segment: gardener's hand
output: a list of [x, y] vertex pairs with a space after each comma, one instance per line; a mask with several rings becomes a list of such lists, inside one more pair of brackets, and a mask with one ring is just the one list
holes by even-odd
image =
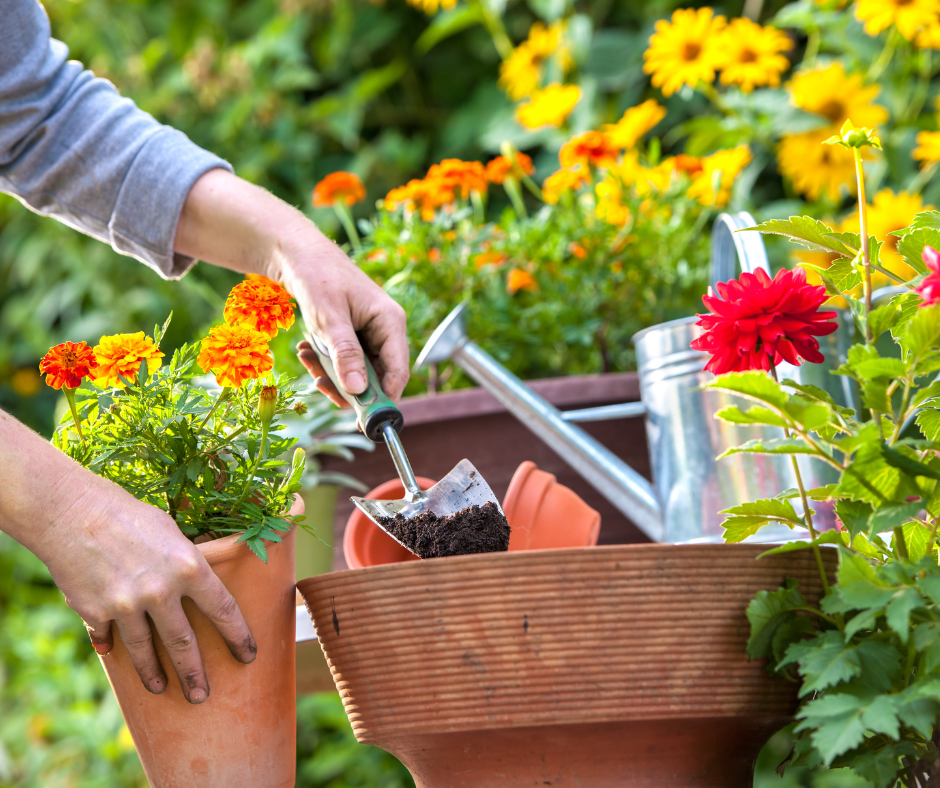
[[[309, 328], [325, 342], [344, 388], [351, 394], [360, 394], [368, 387], [363, 352], [356, 335], [358, 331], [374, 364], [386, 394], [397, 401], [407, 383], [409, 359], [404, 310], [349, 259], [336, 244], [324, 236], [308, 218], [269, 193], [221, 169], [209, 171], [198, 179], [190, 192], [179, 221], [175, 243], [175, 251], [244, 273], [259, 273], [281, 282], [299, 303]], [[309, 346], [301, 343], [298, 356], [315, 378], [316, 386], [338, 404], [347, 405], [329, 382]]]
[[115, 624], [146, 689], [158, 694], [165, 690], [168, 681], [155, 652], [153, 634], [158, 634], [170, 656], [186, 697], [193, 703], [203, 702], [209, 695], [209, 685], [194, 635], [180, 600], [186, 596], [215, 624], [236, 659], [247, 664], [255, 659], [256, 643], [235, 601], [195, 547], [167, 514], [138, 500], [114, 484], [79, 465], [11, 417], [0, 410], [0, 477], [5, 481], [0, 500], [0, 528], [25, 545], [46, 564], [69, 605], [83, 618], [98, 654], [107, 654], [112, 649]]

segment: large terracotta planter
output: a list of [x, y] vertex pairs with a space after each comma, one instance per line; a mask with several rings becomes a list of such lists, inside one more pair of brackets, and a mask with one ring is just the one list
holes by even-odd
[[788, 721], [796, 706], [795, 685], [772, 677], [743, 654], [749, 630], [744, 608], [758, 590], [777, 588], [787, 576], [796, 579], [807, 598], [816, 601], [821, 583], [810, 552], [800, 552], [754, 561], [764, 547], [747, 545], [632, 545], [476, 555], [397, 564], [321, 575], [299, 583], [358, 741], [383, 747], [405, 763], [420, 788], [492, 788], [551, 785], [557, 788], [750, 788], [754, 758], [770, 734]]
[[[255, 556], [244, 543], [236, 544], [237, 534], [198, 545], [209, 564], [235, 598], [258, 644], [257, 659], [247, 666], [236, 661], [216, 629], [186, 598], [183, 606], [196, 635], [209, 682], [211, 696], [201, 705], [191, 705], [184, 697], [175, 672], [162, 643], [157, 639], [157, 652], [169, 682], [163, 695], [152, 695], [143, 686], [116, 631], [113, 651], [100, 658], [125, 718], [150, 785], [155, 788], [293, 788], [295, 780], [296, 740], [294, 535], [292, 530], [280, 544], [269, 544], [267, 565]], [[302, 514], [304, 505], [299, 497], [291, 513]]]

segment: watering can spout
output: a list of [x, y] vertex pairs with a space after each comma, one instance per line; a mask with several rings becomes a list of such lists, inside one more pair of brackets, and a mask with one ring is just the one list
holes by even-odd
[[665, 541], [662, 511], [654, 486], [608, 449], [584, 431], [565, 420], [559, 410], [534, 392], [469, 338], [466, 332], [465, 302], [453, 310], [434, 332], [418, 357], [415, 369], [449, 360], [457, 364], [476, 382], [491, 393], [503, 406], [538, 436], [653, 541]]

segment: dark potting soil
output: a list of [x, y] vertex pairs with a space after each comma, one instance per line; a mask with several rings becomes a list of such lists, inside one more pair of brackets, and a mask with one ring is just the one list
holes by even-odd
[[393, 518], [382, 518], [381, 525], [397, 539], [421, 558], [430, 558], [479, 553], [507, 551], [509, 546], [510, 528], [506, 519], [495, 502], [489, 501], [481, 506], [475, 505], [467, 507], [452, 515], [441, 517], [428, 510], [412, 518], [406, 518], [400, 513]]

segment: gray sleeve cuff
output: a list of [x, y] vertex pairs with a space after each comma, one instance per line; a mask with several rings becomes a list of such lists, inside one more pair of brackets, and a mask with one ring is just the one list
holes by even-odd
[[169, 127], [164, 127], [147, 141], [137, 154], [121, 185], [108, 228], [111, 243], [118, 252], [132, 256], [156, 270], [165, 278], [179, 278], [189, 270], [195, 262], [192, 258], [174, 252], [173, 245], [181, 211], [190, 189], [200, 176], [211, 169], [220, 168], [233, 171], [231, 166], [220, 158], [198, 147], [183, 134]]

